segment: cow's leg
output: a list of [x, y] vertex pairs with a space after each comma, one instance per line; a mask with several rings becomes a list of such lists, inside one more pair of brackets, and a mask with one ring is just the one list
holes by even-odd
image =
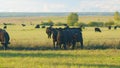
[[57, 48], [61, 48], [61, 42], [59, 41], [57, 41]]
[[51, 32], [49, 35], [49, 38], [51, 38]]
[[65, 42], [63, 45], [63, 46], [65, 50], [67, 49], [66, 44]]
[[72, 49], [74, 49], [76, 44], [76, 41], [74, 41], [72, 42], [73, 46], [72, 44]]
[[62, 46], [63, 45], [59, 44], [59, 47], [62, 48]]
[[82, 50], [83, 48], [83, 41], [80, 41], [81, 47]]
[[48, 35], [48, 38], [50, 38], [50, 35]]
[[49, 34], [47, 33], [48, 38], [49, 38]]
[[5, 44], [1, 44], [3, 45], [3, 49], [6, 50], [8, 46], [6, 45], [8, 44], [3, 43]]
[[55, 41], [54, 39], [53, 42], [54, 50], [56, 48]]
[[48, 36], [48, 38], [51, 38], [51, 33], [49, 33]]

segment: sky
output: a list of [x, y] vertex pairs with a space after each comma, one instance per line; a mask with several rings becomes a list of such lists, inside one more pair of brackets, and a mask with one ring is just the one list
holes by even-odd
[[120, 11], [120, 0], [0, 0], [0, 12], [111, 12]]

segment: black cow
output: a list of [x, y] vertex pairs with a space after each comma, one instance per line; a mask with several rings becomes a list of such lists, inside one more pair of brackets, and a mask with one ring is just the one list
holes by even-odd
[[95, 32], [101, 32], [100, 28], [96, 27], [95, 30]]
[[38, 24], [34, 27], [36, 28], [40, 28], [40, 25]]
[[81, 48], [83, 48], [83, 40], [81, 30], [80, 28], [69, 28], [61, 29], [63, 28], [55, 29], [56, 28], [52, 29], [52, 32], [53, 36], [52, 34], [54, 48], [56, 48], [56, 46], [60, 46], [60, 49], [62, 44], [65, 50], [67, 45], [71, 45], [72, 43], [72, 48], [73, 50], [76, 44], [76, 42], [80, 42], [81, 44]]
[[76, 42], [80, 42], [81, 46], [81, 49], [83, 49], [83, 43], [82, 30], [81, 28], [70, 28], [72, 35], [72, 41], [73, 47], [72, 48], [73, 50], [76, 44]]
[[112, 27], [110, 26], [108, 26], [108, 28], [110, 31]]
[[[64, 39], [63, 35], [66, 35], [64, 34], [63, 33], [63, 29], [61, 28], [54, 28], [48, 27], [46, 30], [46, 32], [48, 36], [48, 38], [52, 38], [51, 37], [52, 34], [53, 44], [54, 48], [58, 47], [59, 45], [61, 49], [61, 45], [64, 44], [65, 44], [63, 40], [64, 40]], [[64, 48], [66, 48], [65, 46]]]
[[3, 28], [3, 29], [7, 29], [7, 25], [6, 24]]
[[24, 24], [20, 24], [24, 27], [27, 25]]
[[67, 31], [66, 29], [61, 28], [57, 29], [57, 45], [60, 46], [60, 49], [62, 44], [65, 50], [66, 49], [66, 45], [67, 45], [72, 42], [72, 35], [70, 35], [70, 31], [69, 30]]
[[114, 26], [115, 31], [116, 30], [118, 26]]
[[0, 29], [0, 41], [3, 46], [4, 50], [6, 50], [8, 46], [8, 44], [10, 44], [9, 40], [10, 40], [9, 34], [4, 30], [2, 29]]

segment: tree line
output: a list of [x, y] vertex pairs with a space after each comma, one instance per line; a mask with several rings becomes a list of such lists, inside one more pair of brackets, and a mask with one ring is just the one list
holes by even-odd
[[[116, 11], [114, 14], [113, 18], [114, 18], [113, 22], [112, 20], [104, 23], [105, 22], [94, 21], [90, 22], [87, 24], [83, 22], [78, 22], [79, 20], [79, 15], [77, 13], [73, 13], [73, 12], [68, 15], [67, 18], [67, 25], [72, 26], [82, 26], [80, 25], [85, 26], [100, 26], [98, 27], [106, 26], [119, 25], [120, 27], [120, 17], [119, 12]], [[42, 22], [42, 25], [53, 25], [60, 26], [64, 24], [66, 23], [57, 22], [59, 23], [54, 24], [54, 23], [52, 20], [48, 20], [48, 22]]]

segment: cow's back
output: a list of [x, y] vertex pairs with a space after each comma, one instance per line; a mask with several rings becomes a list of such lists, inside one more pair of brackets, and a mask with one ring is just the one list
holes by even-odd
[[72, 37], [71, 30], [69, 29], [64, 29], [63, 33], [64, 37], [64, 41], [67, 42], [71, 42], [72, 41]]
[[71, 28], [71, 31], [73, 39], [75, 39], [77, 41], [83, 41], [82, 34], [82, 30], [79, 28]]

